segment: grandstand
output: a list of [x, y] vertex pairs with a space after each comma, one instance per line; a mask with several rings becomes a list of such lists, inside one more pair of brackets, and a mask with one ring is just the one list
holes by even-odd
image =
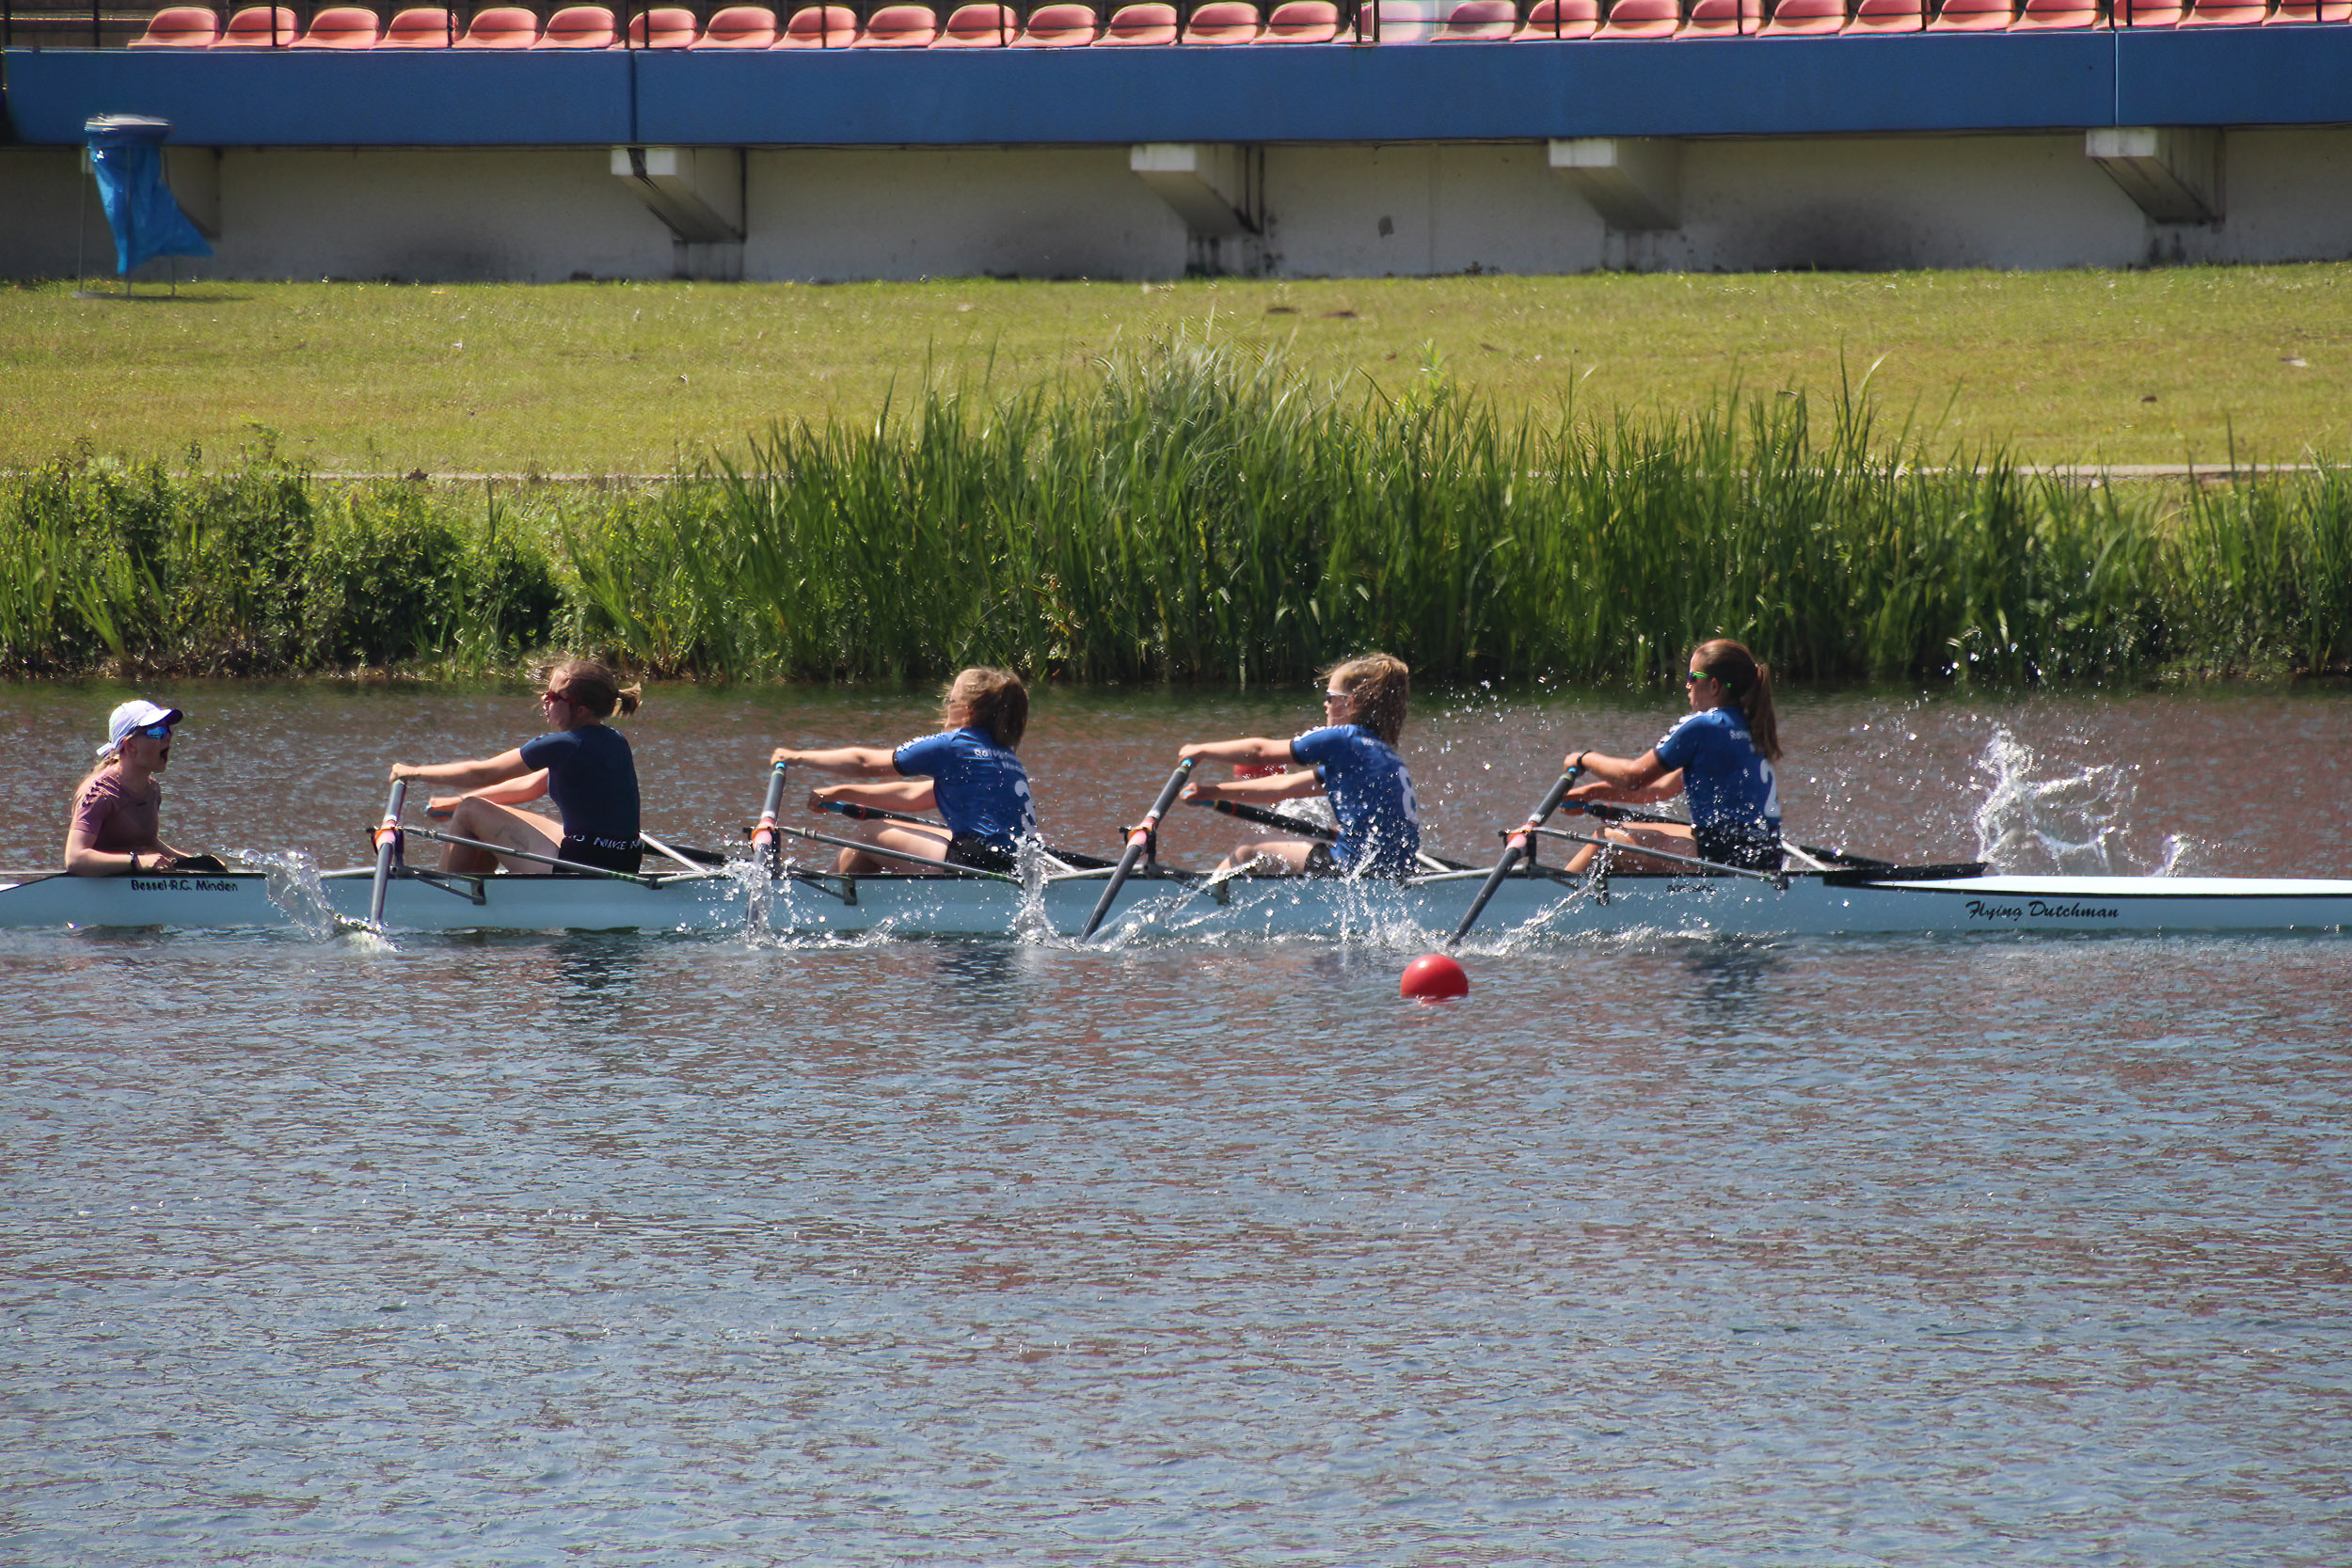
[[44, 8], [1, 0], [0, 275], [64, 276], [98, 245], [78, 150], [91, 116], [137, 113], [171, 120], [173, 186], [217, 252], [195, 270], [218, 277], [859, 278], [983, 274], [1154, 279], [1190, 271], [1302, 277], [1651, 269], [2048, 267], [2352, 256], [2352, 0], [1274, 0], [795, 5], [358, 5]]

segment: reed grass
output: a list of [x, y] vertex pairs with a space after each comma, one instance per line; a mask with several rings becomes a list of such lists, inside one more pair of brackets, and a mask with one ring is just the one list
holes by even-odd
[[1670, 681], [1696, 641], [1736, 635], [1793, 678], [2070, 680], [2159, 670], [2214, 673], [2343, 670], [2352, 659], [2352, 483], [2342, 471], [2246, 473], [2214, 487], [2082, 485], [2025, 470], [2001, 449], [1934, 451], [1915, 425], [1888, 422], [1865, 378], [1826, 398], [1732, 394], [1689, 413], [1512, 416], [1431, 372], [1401, 398], [1313, 380], [1271, 352], [1193, 337], [1102, 363], [1089, 378], [1000, 393], [940, 388], [868, 420], [796, 421], [651, 487], [567, 496], [529, 527], [451, 510], [421, 484], [324, 485], [265, 451], [230, 474], [60, 459], [0, 498], [0, 670], [30, 674], [100, 667], [234, 673], [409, 665], [448, 672], [491, 666], [553, 641], [616, 654], [647, 673], [705, 678], [920, 679], [980, 661], [1073, 682], [1295, 682], [1335, 657], [1375, 646], [1402, 655], [1428, 680]]

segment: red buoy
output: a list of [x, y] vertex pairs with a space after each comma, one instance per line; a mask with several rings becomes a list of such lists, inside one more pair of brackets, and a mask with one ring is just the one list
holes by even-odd
[[1431, 1000], [1466, 996], [1470, 990], [1469, 978], [1459, 963], [1450, 957], [1440, 954], [1429, 954], [1414, 960], [1405, 969], [1400, 985], [1400, 995], [1405, 998]]

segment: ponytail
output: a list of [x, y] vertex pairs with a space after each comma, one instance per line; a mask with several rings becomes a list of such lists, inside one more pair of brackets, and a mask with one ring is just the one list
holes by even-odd
[[570, 659], [554, 666], [547, 675], [547, 689], [601, 719], [611, 718], [617, 711], [623, 717], [633, 715], [640, 705], [642, 687], [634, 684], [623, 689], [615, 673], [602, 662], [587, 659]]
[[1692, 655], [1692, 665], [1723, 685], [1743, 715], [1755, 750], [1768, 760], [1778, 761], [1780, 752], [1769, 665], [1756, 659], [1742, 644], [1728, 639], [1717, 639], [1702, 643]]

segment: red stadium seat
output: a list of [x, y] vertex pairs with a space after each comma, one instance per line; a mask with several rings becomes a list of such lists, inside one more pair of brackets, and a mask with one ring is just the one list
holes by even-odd
[[2266, 20], [2269, 8], [2266, 0], [2193, 0], [2186, 14], [2181, 19], [2180, 25], [2184, 28], [2258, 25]]
[[1091, 45], [1100, 30], [1098, 15], [1090, 5], [1073, 3], [1055, 3], [1035, 8], [1030, 13], [1025, 27], [1014, 40], [1014, 47], [1071, 48]]
[[1458, 0], [1445, 22], [1431, 37], [1430, 42], [1463, 41], [1505, 41], [1512, 38], [1519, 25], [1516, 0]]
[[1847, 0], [1779, 0], [1771, 18], [1760, 31], [1765, 36], [1832, 36], [1845, 32], [1848, 24]]
[[382, 36], [378, 16], [373, 9], [352, 6], [332, 6], [320, 8], [313, 15], [309, 28], [294, 47], [300, 49], [352, 50], [369, 50], [375, 47]]
[[211, 47], [220, 49], [261, 49], [291, 46], [298, 38], [298, 29], [293, 9], [287, 8], [247, 7], [230, 16], [219, 38]]
[[806, 6], [793, 12], [771, 47], [781, 50], [803, 49], [847, 49], [857, 38], [857, 17], [852, 8], [838, 5]]
[[464, 36], [458, 40], [455, 48], [471, 50], [521, 50], [531, 48], [536, 41], [539, 31], [537, 17], [531, 9], [517, 6], [492, 6], [475, 13]]
[[1179, 41], [1188, 44], [1214, 45], [1249, 44], [1255, 41], [1262, 29], [1259, 10], [1247, 0], [1210, 0], [1194, 9]]
[[381, 50], [437, 49], [449, 47], [453, 43], [454, 26], [451, 11], [440, 7], [405, 8], [393, 15], [376, 47]]
[[660, 7], [632, 17], [628, 24], [627, 37], [630, 44], [638, 48], [671, 49], [691, 47], [700, 34], [693, 10], [680, 7]]
[[557, 10], [548, 20], [544, 33], [534, 47], [546, 50], [606, 49], [615, 46], [620, 40], [612, 12], [602, 6], [569, 6]]
[[1722, 37], [1755, 36], [1763, 30], [1762, 0], [1692, 0], [1688, 18], [1677, 39], [1690, 40]]
[[1944, 0], [1927, 31], [2000, 31], [2008, 28], [2014, 17], [2015, 0]]
[[2115, 28], [2167, 29], [2176, 27], [2181, 22], [2185, 7], [2184, 0], [2113, 0], [2112, 24]]
[[207, 7], [175, 6], [159, 10], [150, 21], [144, 33], [129, 44], [130, 48], [200, 48], [212, 46], [220, 37], [219, 20]]
[[1339, 7], [1330, 0], [1284, 0], [1268, 16], [1265, 29], [1259, 41], [1263, 43], [1323, 43], [1336, 40], [1343, 27]]
[[1590, 39], [1598, 27], [1601, 14], [1601, 0], [1537, 0], [1514, 36], [1514, 41], [1553, 41]]
[[1594, 36], [1598, 41], [1631, 40], [1672, 38], [1682, 25], [1681, 0], [1613, 0], [1609, 8], [1606, 19]]
[[997, 4], [969, 4], [959, 7], [949, 17], [933, 46], [942, 48], [1009, 47], [1020, 31], [1017, 15], [1009, 7]]
[[711, 15], [701, 38], [689, 47], [695, 50], [766, 50], [775, 43], [777, 36], [776, 19], [773, 11], [767, 7], [738, 5], [724, 7]]
[[1926, 0], [1858, 0], [1849, 32], [1866, 34], [1903, 33], [1923, 31], [1926, 24]]
[[2098, 0], [2026, 0], [2023, 8], [2011, 24], [2012, 31], [2074, 30], [2096, 27], [2102, 20]]
[[2265, 22], [2265, 25], [2294, 25], [2322, 23], [2341, 24], [2352, 20], [2352, 0], [2280, 0]]
[[936, 13], [928, 6], [909, 4], [882, 6], [868, 17], [864, 30], [852, 44], [852, 48], [928, 48], [939, 35]]
[[1171, 45], [1177, 41], [1178, 26], [1175, 6], [1155, 0], [1142, 0], [1142, 3], [1125, 5], [1113, 14], [1097, 43], [1099, 47]]

